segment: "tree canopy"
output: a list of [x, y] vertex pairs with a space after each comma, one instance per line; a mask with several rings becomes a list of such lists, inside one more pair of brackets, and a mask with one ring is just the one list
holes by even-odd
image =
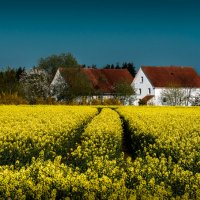
[[130, 84], [125, 81], [121, 82], [120, 82], [115, 85], [115, 92], [117, 96], [123, 96], [125, 97], [130, 96], [135, 94], [135, 90], [134, 89]]
[[94, 93], [93, 87], [91, 83], [86, 76], [81, 70], [80, 68], [66, 68], [63, 72], [62, 76], [63, 76], [67, 83], [61, 82], [61, 85], [56, 85], [55, 84], [54, 89], [59, 88], [59, 91], [54, 91], [55, 95], [56, 93], [61, 94], [58, 96], [58, 100], [65, 100], [68, 102], [69, 102], [78, 97], [90, 96], [90, 95]]
[[133, 95], [135, 95], [135, 89], [130, 85], [132, 84], [128, 83], [125, 79], [124, 81], [118, 82], [115, 86], [115, 96], [124, 104], [128, 103], [126, 101], [130, 102], [134, 100], [133, 97], [134, 99]]
[[74, 68], [79, 67], [79, 65], [75, 57], [70, 53], [63, 53], [59, 55], [52, 55], [45, 58], [40, 58], [38, 65], [38, 68], [41, 69], [42, 69], [49, 73], [49, 75], [53, 77], [54, 76], [56, 72], [59, 67], [66, 68]]
[[12, 68], [8, 67], [7, 68], [1, 71], [0, 72], [0, 93], [11, 94], [16, 93], [20, 93], [19, 80], [21, 75], [25, 70], [26, 69], [21, 67], [14, 69], [16, 68]]

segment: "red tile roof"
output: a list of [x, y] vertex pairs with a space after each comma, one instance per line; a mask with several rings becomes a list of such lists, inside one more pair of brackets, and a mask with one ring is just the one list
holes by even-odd
[[185, 87], [196, 88], [200, 87], [200, 78], [196, 72], [192, 67], [188, 67], [168, 66], [141, 66], [142, 70], [145, 74], [151, 83], [154, 87], [168, 87], [172, 86], [181, 87]]
[[95, 89], [96, 90], [103, 92], [110, 92], [112, 89], [112, 85], [110, 85], [110, 84], [106, 78], [104, 74], [101, 73], [101, 70], [95, 69], [89, 69], [85, 68], [81, 70], [83, 71], [83, 72], [88, 78], [91, 82]]
[[[131, 75], [127, 69], [102, 69], [84, 68], [79, 69], [84, 73], [91, 82], [95, 89], [101, 92], [107, 93], [111, 93], [114, 92], [114, 88], [115, 84], [122, 82], [126, 82], [130, 84], [132, 83], [133, 79], [132, 75]], [[76, 70], [72, 69], [68, 69], [66, 70], [62, 68], [59, 68], [60, 71], [63, 77], [67, 80], [65, 77], [67, 77], [67, 73], [68, 73], [72, 71], [72, 73], [76, 73]]]
[[83, 68], [82, 70], [87, 76], [92, 83], [95, 89], [102, 91], [107, 93], [114, 92], [114, 88], [115, 84], [122, 82], [126, 82], [130, 84], [132, 83], [133, 79], [132, 75], [131, 75], [127, 69], [97, 69], [87, 68]]
[[154, 97], [154, 95], [146, 95], [146, 96], [142, 98], [142, 101], [146, 103]]
[[141, 100], [143, 104], [143, 105], [147, 105], [148, 101], [152, 99], [154, 96], [155, 95], [146, 95], [146, 96], [141, 99]]

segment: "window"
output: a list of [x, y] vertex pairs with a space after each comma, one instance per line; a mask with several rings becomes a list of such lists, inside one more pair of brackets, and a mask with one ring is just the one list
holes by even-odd
[[140, 87], [139, 89], [139, 93], [141, 96], [142, 91]]
[[143, 83], [143, 76], [141, 76], [141, 83]]
[[167, 101], [168, 100], [164, 97], [163, 99], [163, 103], [166, 103]]
[[151, 88], [148, 88], [148, 91], [150, 95], [151, 93]]

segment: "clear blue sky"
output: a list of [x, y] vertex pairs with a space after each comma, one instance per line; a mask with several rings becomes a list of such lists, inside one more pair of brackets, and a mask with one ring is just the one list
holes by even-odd
[[10, 66], [15, 67], [21, 66], [30, 67], [37, 65], [39, 58], [55, 54], [70, 52], [76, 57], [79, 63], [88, 65], [95, 64], [99, 67], [109, 64], [113, 64], [125, 62], [133, 62], [138, 69], [142, 65], [171, 65], [194, 66], [196, 70], [200, 73], [200, 1], [196, 0], [109, 0], [57, 0], [53, 1], [35, 0], [26, 1], [20, 0], [16, 1], [6, 0], [1, 2], [0, 9], [0, 67]]

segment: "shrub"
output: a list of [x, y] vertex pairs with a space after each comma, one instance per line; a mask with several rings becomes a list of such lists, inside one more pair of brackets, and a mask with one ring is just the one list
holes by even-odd
[[22, 99], [24, 98], [20, 96], [19, 97], [17, 93], [11, 94], [7, 94], [4, 93], [0, 94], [0, 104], [8, 104], [6, 105], [10, 104], [15, 105], [23, 104], [27, 104], [28, 102], [24, 99]]
[[103, 105], [121, 105], [122, 104], [118, 99], [114, 98], [109, 98], [111, 99], [106, 99], [103, 101]]

